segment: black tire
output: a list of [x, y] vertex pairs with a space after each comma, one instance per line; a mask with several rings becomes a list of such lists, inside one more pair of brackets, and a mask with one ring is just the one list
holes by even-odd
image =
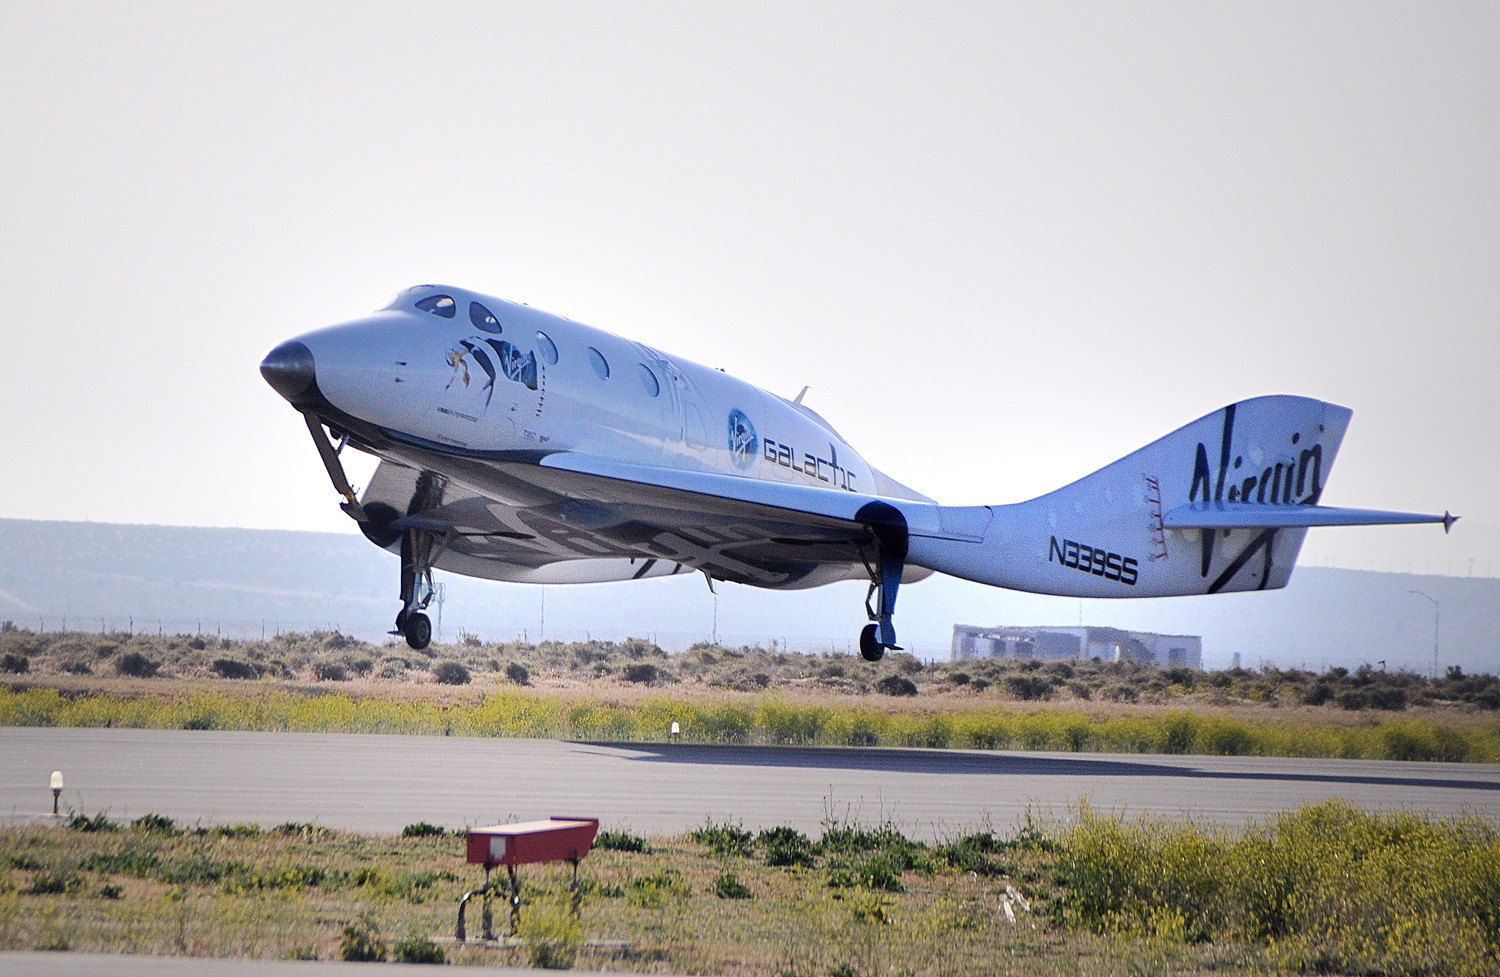
[[860, 652], [865, 661], [878, 662], [883, 658], [885, 653], [885, 647], [878, 642], [878, 629], [876, 624], [872, 623], [867, 625], [862, 629], [859, 641]]
[[404, 635], [405, 633], [405, 623], [407, 615], [406, 609], [404, 607], [397, 615], [395, 621], [395, 632]]
[[428, 647], [431, 641], [431, 622], [425, 613], [416, 612], [407, 616], [403, 630], [407, 643], [412, 649], [420, 651]]

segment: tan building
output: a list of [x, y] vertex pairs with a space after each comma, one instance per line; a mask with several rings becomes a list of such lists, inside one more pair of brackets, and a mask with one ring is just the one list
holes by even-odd
[[950, 657], [954, 660], [981, 658], [1004, 658], [1058, 660], [1099, 658], [1104, 661], [1127, 660], [1163, 666], [1183, 666], [1202, 670], [1202, 640], [1200, 636], [1172, 635], [1128, 631], [1105, 627], [986, 627], [955, 624]]

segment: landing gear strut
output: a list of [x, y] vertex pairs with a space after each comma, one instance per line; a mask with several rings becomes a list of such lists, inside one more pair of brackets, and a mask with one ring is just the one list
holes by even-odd
[[394, 634], [401, 634], [412, 649], [423, 650], [431, 643], [432, 622], [424, 612], [435, 593], [431, 575], [431, 566], [434, 559], [435, 542], [433, 532], [418, 529], [407, 529], [402, 532], [401, 553], [401, 598], [403, 606], [396, 618]]
[[444, 480], [429, 471], [419, 476], [407, 517], [389, 522], [388, 531], [399, 531], [401, 561], [400, 594], [402, 608], [396, 617], [394, 634], [402, 635], [413, 650], [423, 650], [431, 643], [432, 624], [425, 612], [435, 593], [432, 577], [432, 568], [446, 548], [451, 537], [451, 528], [435, 520], [424, 517], [423, 513], [441, 504]]
[[[900, 511], [887, 503], [873, 502], [861, 508], [856, 518], [868, 525], [875, 538], [878, 560], [873, 564], [866, 560], [866, 567], [872, 581], [865, 603], [867, 616], [871, 622], [861, 631], [859, 644], [862, 657], [871, 662], [880, 661], [887, 650], [899, 650], [893, 621], [896, 599], [908, 550], [909, 537], [905, 518]], [[871, 602], [878, 594], [877, 604], [872, 607]]]

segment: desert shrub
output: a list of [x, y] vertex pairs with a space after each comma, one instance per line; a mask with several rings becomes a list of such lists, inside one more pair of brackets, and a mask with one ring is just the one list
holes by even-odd
[[1303, 698], [1304, 705], [1321, 706], [1334, 698], [1333, 689], [1326, 683], [1320, 681], [1304, 693]]
[[1239, 833], [1167, 818], [1103, 817], [1084, 806], [1074, 825], [1060, 835], [1059, 880], [1068, 884], [1068, 907], [1078, 925], [1096, 930], [1188, 942], [1229, 938], [1261, 943], [1271, 949], [1280, 972], [1419, 974], [1492, 972], [1500, 941], [1500, 841], [1493, 826], [1471, 818], [1447, 820], [1407, 813], [1372, 813], [1337, 800], [1306, 806]]
[[130, 651], [116, 658], [115, 663], [116, 671], [121, 675], [133, 677], [149, 678], [157, 674], [159, 667], [159, 663], [148, 658], [139, 651]]
[[892, 696], [914, 696], [918, 694], [918, 687], [912, 680], [902, 675], [892, 674], [884, 677], [875, 683], [876, 690], [884, 694]]
[[206, 646], [206, 642], [200, 637], [194, 636], [187, 641], [187, 645], [190, 649], [197, 650], [205, 650]]
[[633, 878], [627, 883], [627, 903], [644, 908], [660, 908], [670, 899], [680, 899], [691, 895], [691, 888], [677, 868], [667, 867], [647, 875]]
[[895, 892], [903, 892], [899, 869], [895, 861], [887, 855], [878, 855], [848, 863], [839, 863], [829, 869], [828, 884], [830, 888], [843, 889], [854, 888]]
[[314, 663], [312, 667], [314, 675], [318, 680], [343, 682], [349, 679], [348, 671], [344, 663], [333, 661], [322, 661]]
[[86, 879], [74, 869], [45, 869], [37, 872], [25, 892], [36, 895], [63, 895], [82, 891], [87, 885]]
[[444, 837], [448, 832], [445, 828], [422, 821], [404, 827], [401, 833], [402, 838]]
[[381, 939], [378, 926], [373, 916], [367, 913], [344, 928], [340, 946], [340, 953], [343, 960], [364, 962], [383, 961], [387, 958], [387, 948], [385, 942]]
[[93, 672], [90, 663], [80, 658], [70, 658], [63, 661], [59, 664], [59, 670], [69, 674], [80, 675], [91, 675]]
[[1162, 678], [1170, 684], [1180, 685], [1186, 688], [1191, 688], [1196, 684], [1198, 673], [1191, 668], [1180, 667], [1170, 667], [1162, 669]]
[[250, 679], [258, 677], [260, 673], [259, 669], [250, 663], [228, 658], [217, 658], [212, 662], [211, 669], [222, 678], [231, 679]]
[[583, 940], [581, 922], [569, 912], [558, 907], [542, 904], [523, 914], [518, 933], [525, 942], [528, 963], [533, 967], [547, 969], [571, 969]]
[[22, 674], [29, 672], [30, 662], [28, 656], [11, 653], [6, 653], [0, 659], [0, 670], [7, 673]]
[[894, 655], [893, 662], [899, 672], [909, 675], [921, 673], [925, 667], [923, 663], [911, 654]]
[[508, 679], [516, 684], [524, 686], [529, 684], [530, 674], [529, 670], [522, 664], [516, 661], [512, 661], [507, 664], [505, 668], [505, 674]]
[[655, 684], [661, 675], [656, 665], [648, 663], [639, 663], [626, 666], [623, 675], [627, 682], [642, 684]]
[[374, 664], [373, 658], [365, 657], [360, 657], [353, 660], [350, 666], [355, 673], [362, 677], [367, 675], [372, 671]]
[[442, 964], [446, 962], [445, 953], [428, 938], [420, 935], [413, 934], [397, 942], [392, 949], [395, 962], [414, 964]]
[[112, 832], [121, 830], [121, 825], [109, 819], [105, 812], [99, 812], [92, 818], [80, 813], [73, 814], [66, 823], [69, 829], [87, 833]]
[[163, 815], [152, 813], [148, 813], [132, 821], [130, 826], [132, 830], [149, 834], [159, 834], [173, 836], [181, 833], [176, 827], [172, 818]]
[[967, 685], [970, 681], [971, 677], [968, 673], [962, 672], [954, 672], [949, 675], [949, 681], [956, 685]]
[[980, 875], [991, 874], [997, 871], [988, 856], [1002, 850], [1004, 843], [990, 830], [963, 836], [948, 844], [940, 845], [933, 850], [932, 855], [935, 864], [945, 864], [962, 872], [973, 872]]
[[441, 684], [454, 685], [461, 685], [471, 683], [471, 674], [468, 668], [459, 662], [451, 660], [443, 660], [435, 665], [432, 670], [435, 680]]
[[1005, 684], [1007, 692], [1016, 698], [1024, 700], [1045, 700], [1051, 697], [1053, 689], [1052, 685], [1047, 679], [1032, 675], [1016, 675], [1006, 677]]
[[715, 880], [715, 894], [718, 898], [736, 900], [753, 898], [753, 893], [749, 888], [739, 881], [735, 874], [726, 870], [720, 872]]
[[1160, 731], [1160, 752], [1168, 754], [1185, 754], [1192, 751], [1195, 743], [1196, 735], [1195, 723], [1190, 715], [1179, 713], [1165, 716]]
[[812, 843], [804, 834], [788, 826], [779, 826], [761, 831], [757, 839], [758, 844], [765, 850], [765, 860], [767, 865], [779, 867], [811, 867], [814, 863], [814, 855]]
[[645, 852], [649, 850], [644, 838], [622, 830], [605, 830], [598, 833], [594, 842], [594, 847], [598, 849], [631, 852]]
[[703, 826], [692, 831], [689, 836], [692, 841], [707, 847], [718, 857], [740, 856], [747, 857], [752, 853], [753, 835], [740, 826], [727, 823], [717, 824], [706, 820]]

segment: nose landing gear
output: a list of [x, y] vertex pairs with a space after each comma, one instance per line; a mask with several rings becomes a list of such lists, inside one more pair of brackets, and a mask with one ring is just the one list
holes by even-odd
[[[856, 518], [869, 526], [877, 545], [877, 563], [873, 565], [867, 560], [866, 567], [872, 580], [865, 604], [868, 619], [872, 622], [862, 629], [859, 641], [861, 656], [872, 663], [881, 660], [887, 650], [899, 650], [893, 621], [896, 599], [908, 550], [909, 537], [905, 518], [901, 512], [887, 503], [871, 502], [860, 509]], [[878, 594], [877, 608], [871, 606], [871, 598]]]
[[401, 598], [403, 606], [396, 618], [394, 634], [402, 635], [413, 650], [424, 650], [431, 643], [432, 629], [430, 618], [424, 613], [435, 592], [431, 574], [432, 564], [440, 553], [440, 547], [433, 532], [423, 529], [409, 528], [402, 531], [401, 554]]
[[[402, 636], [413, 650], [423, 650], [431, 643], [432, 624], [425, 612], [436, 592], [432, 579], [432, 568], [453, 538], [454, 527], [424, 514], [441, 505], [446, 480], [429, 471], [419, 475], [406, 518], [396, 519], [389, 523], [387, 532], [399, 532], [401, 561], [400, 588], [401, 610], [396, 617], [394, 634]], [[385, 537], [393, 543], [394, 537]]]

